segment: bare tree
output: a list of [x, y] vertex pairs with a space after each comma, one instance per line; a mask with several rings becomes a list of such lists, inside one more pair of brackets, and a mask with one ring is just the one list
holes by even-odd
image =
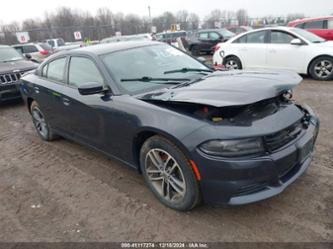
[[238, 21], [238, 25], [248, 25], [248, 15], [246, 10], [244, 9], [240, 9], [236, 12], [236, 16]]

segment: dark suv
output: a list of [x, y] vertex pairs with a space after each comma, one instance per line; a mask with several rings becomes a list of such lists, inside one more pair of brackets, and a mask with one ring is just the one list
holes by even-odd
[[194, 33], [189, 42], [189, 51], [194, 55], [198, 55], [202, 52], [204, 52], [210, 54], [214, 51], [214, 48], [218, 43], [226, 41], [235, 35], [235, 34], [226, 29], [212, 29], [210, 30], [201, 30]]
[[23, 74], [29, 71], [33, 70], [37, 68], [38, 64], [35, 63], [24, 58], [23, 55], [18, 52], [13, 48], [9, 46], [0, 45], [0, 102], [8, 100], [17, 99], [21, 98], [18, 84], [20, 79]]

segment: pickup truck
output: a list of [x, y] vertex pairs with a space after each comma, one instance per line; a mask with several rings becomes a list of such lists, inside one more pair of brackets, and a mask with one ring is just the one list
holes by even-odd
[[83, 43], [81, 42], [73, 44], [67, 45], [62, 38], [56, 38], [54, 39], [48, 39], [43, 42], [45, 42], [47, 43], [53, 48], [54, 52], [57, 52], [65, 50], [69, 50], [82, 47], [83, 45]]

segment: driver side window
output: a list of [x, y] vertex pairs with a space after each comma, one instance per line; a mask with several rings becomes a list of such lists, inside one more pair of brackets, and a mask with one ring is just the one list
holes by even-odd
[[70, 59], [69, 72], [69, 79], [68, 81], [69, 85], [73, 86], [78, 87], [87, 83], [99, 83], [104, 84], [104, 80], [100, 72], [96, 66], [94, 62], [87, 58], [81, 57], [73, 57]]

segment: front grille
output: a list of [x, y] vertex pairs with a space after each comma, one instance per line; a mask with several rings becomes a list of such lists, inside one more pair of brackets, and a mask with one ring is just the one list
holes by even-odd
[[20, 80], [21, 76], [26, 72], [17, 72], [19, 73], [14, 73], [0, 74], [0, 86], [2, 86], [15, 83], [19, 80]]
[[297, 138], [297, 136], [301, 133], [302, 129], [302, 122], [298, 122], [293, 125], [283, 130], [276, 133], [270, 135], [264, 136], [264, 141], [268, 150], [270, 151], [274, 151], [280, 148]]

